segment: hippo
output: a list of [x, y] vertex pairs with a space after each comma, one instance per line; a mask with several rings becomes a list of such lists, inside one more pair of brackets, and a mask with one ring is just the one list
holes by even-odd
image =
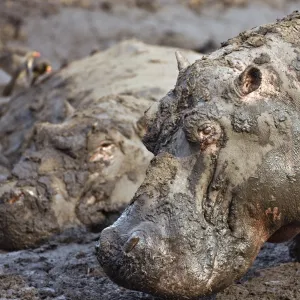
[[[87, 227], [88, 230], [99, 231], [113, 222], [129, 203], [139, 185], [143, 182], [146, 169], [153, 155], [143, 146], [141, 139], [145, 130], [143, 112], [155, 101], [161, 98], [168, 90], [167, 86], [177, 78], [177, 70], [170, 55], [175, 49], [148, 45], [132, 40], [123, 42], [108, 50], [75, 62], [55, 73], [45, 81], [13, 97], [9, 102], [0, 106], [0, 249], [9, 250], [17, 250], [36, 247], [50, 239], [56, 234], [72, 227]], [[186, 55], [193, 60], [202, 56], [191, 51], [185, 51]], [[161, 78], [153, 78], [158, 72]]]
[[244, 275], [253, 262], [265, 241], [281, 242], [291, 238], [300, 232], [300, 82], [300, 13], [296, 11], [275, 23], [257, 27], [225, 42], [220, 49], [190, 64], [181, 54], [177, 53], [179, 73], [175, 87], [158, 102], [154, 103], [145, 113], [148, 128], [142, 142], [154, 155], [146, 172], [146, 177], [128, 206], [116, 222], [102, 231], [99, 242], [96, 246], [98, 259], [106, 274], [116, 283], [126, 288], [141, 291], [168, 299], [198, 299], [222, 290]]
[[0, 249], [13, 250], [36, 247], [50, 238], [55, 234], [71, 227], [81, 227], [85, 226], [91, 230], [96, 231], [110, 224], [119, 216], [134, 195], [135, 191], [144, 178], [144, 174], [152, 155], [142, 146], [141, 137], [144, 130], [142, 112], [151, 104], [148, 100], [128, 95], [110, 95], [96, 99], [85, 100], [71, 117], [59, 124], [53, 124], [46, 122], [42, 122], [35, 125], [35, 132], [30, 146], [24, 152], [21, 158], [14, 166], [12, 170], [13, 177], [0, 184]]

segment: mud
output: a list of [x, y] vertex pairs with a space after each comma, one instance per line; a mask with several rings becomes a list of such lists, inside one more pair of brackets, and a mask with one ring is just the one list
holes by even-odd
[[[90, 233], [82, 229], [73, 229], [53, 238], [46, 244], [36, 249], [4, 253], [0, 254], [0, 281], [1, 299], [49, 299], [62, 300], [66, 299], [109, 300], [147, 300], [158, 300], [160, 299], [141, 293], [127, 290], [112, 283], [104, 274], [95, 257], [95, 245], [100, 234]], [[299, 299], [300, 286], [299, 282], [300, 264], [293, 263], [286, 244], [275, 245], [266, 243], [253, 266], [244, 279], [224, 291], [216, 296], [217, 300], [249, 299], [279, 299], [294, 300]]]
[[[124, 39], [135, 37], [152, 44], [167, 45], [191, 49], [202, 52], [210, 52], [226, 39], [236, 35], [241, 31], [282, 17], [293, 10], [299, 8], [299, 1], [248, 1], [244, 0], [220, 1], [136, 1], [132, 0], [120, 1], [59, 0], [47, 1], [6, 0], [0, 2], [0, 45], [24, 45], [38, 50], [53, 63], [56, 68], [93, 53], [100, 52]], [[35, 145], [35, 122], [60, 123], [73, 116], [75, 110], [79, 108], [82, 102], [94, 101], [113, 93], [126, 97], [141, 98], [145, 101], [157, 100], [173, 87], [177, 74], [173, 48], [163, 54], [138, 43], [133, 47], [126, 43], [103, 53], [102, 59], [97, 53], [93, 61], [88, 59], [72, 64], [45, 82], [29, 91], [19, 90], [11, 101], [7, 98], [0, 98], [0, 181], [15, 180], [20, 175], [17, 170], [12, 178], [12, 165], [20, 161], [29, 145]], [[81, 228], [70, 229], [35, 249], [12, 252], [0, 251], [0, 299], [54, 299], [58, 300], [71, 299], [158, 299], [141, 293], [126, 290], [113, 284], [104, 274], [96, 260], [94, 248], [100, 234]], [[242, 280], [216, 296], [217, 300], [246, 299], [299, 299], [299, 264], [292, 261], [298, 252], [292, 252], [292, 258], [286, 244], [275, 245], [266, 243], [251, 269]], [[0, 85], [5, 84], [10, 78], [0, 71]], [[194, 61], [197, 55], [190, 53], [189, 60]], [[82, 74], [82, 67], [87, 68], [86, 74]], [[96, 65], [99, 71], [95, 71]]]

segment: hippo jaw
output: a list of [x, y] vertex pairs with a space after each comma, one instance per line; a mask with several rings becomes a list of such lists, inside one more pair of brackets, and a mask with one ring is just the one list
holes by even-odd
[[[127, 288], [146, 292], [163, 297], [171, 297], [175, 299], [190, 299], [215, 292], [227, 286], [243, 274], [252, 263], [250, 257], [255, 258], [261, 244], [249, 244], [247, 234], [242, 238], [233, 235], [226, 221], [227, 217], [213, 225], [205, 214], [203, 204], [206, 200], [208, 187], [212, 179], [215, 166], [210, 154], [204, 157], [198, 155], [177, 159], [168, 154], [162, 154], [153, 160], [147, 172], [146, 182], [140, 187], [133, 202], [113, 225], [103, 230], [98, 251], [98, 259], [104, 270], [113, 281]], [[203, 175], [200, 180], [203, 187], [195, 190], [195, 195], [184, 187], [194, 185], [189, 165], [194, 165]]]

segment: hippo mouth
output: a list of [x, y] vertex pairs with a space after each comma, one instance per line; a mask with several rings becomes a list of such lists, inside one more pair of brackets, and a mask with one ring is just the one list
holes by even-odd
[[[164, 253], [159, 253], [159, 249], [156, 249], [155, 254], [150, 247], [151, 243], [141, 231], [137, 231], [129, 235], [123, 236], [123, 242], [116, 244], [111, 242], [117, 235], [116, 230], [114, 230], [106, 232], [104, 229], [99, 246], [101, 249], [101, 253], [98, 252], [98, 259], [107, 275], [116, 283], [129, 289], [147, 291], [153, 294], [155, 292], [160, 280], [164, 277], [164, 273], [167, 266], [174, 265], [175, 257]], [[160, 265], [160, 272], [155, 271], [155, 274], [150, 274], [154, 265]], [[160, 248], [163, 249], [165, 245], [160, 242]]]

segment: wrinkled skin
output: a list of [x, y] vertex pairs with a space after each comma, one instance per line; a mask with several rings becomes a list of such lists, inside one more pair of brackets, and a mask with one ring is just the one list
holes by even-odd
[[152, 156], [142, 145], [141, 138], [144, 129], [140, 117], [149, 104], [147, 100], [130, 96], [108, 96], [95, 100], [85, 101], [72, 116], [60, 124], [40, 123], [35, 126], [35, 132], [32, 140], [19, 162], [13, 167], [11, 179], [0, 184], [0, 249], [12, 250], [36, 246], [55, 233], [59, 232], [68, 227], [85, 225], [92, 229], [98, 230], [112, 223], [128, 203], [143, 180], [145, 171]]
[[150, 108], [147, 113], [148, 130], [144, 138], [144, 144], [155, 156], [147, 171], [145, 180], [138, 190], [130, 205], [113, 225], [103, 230], [97, 252], [99, 261], [110, 278], [124, 287], [174, 299], [192, 299], [219, 291], [243, 275], [252, 263], [264, 241], [282, 242], [298, 234], [300, 227], [300, 163], [299, 159], [300, 137], [299, 91], [300, 67], [300, 13], [295, 13], [279, 22], [253, 29], [226, 43], [223, 48], [189, 66], [183, 62], [179, 63], [180, 72], [175, 88], [158, 103]]

